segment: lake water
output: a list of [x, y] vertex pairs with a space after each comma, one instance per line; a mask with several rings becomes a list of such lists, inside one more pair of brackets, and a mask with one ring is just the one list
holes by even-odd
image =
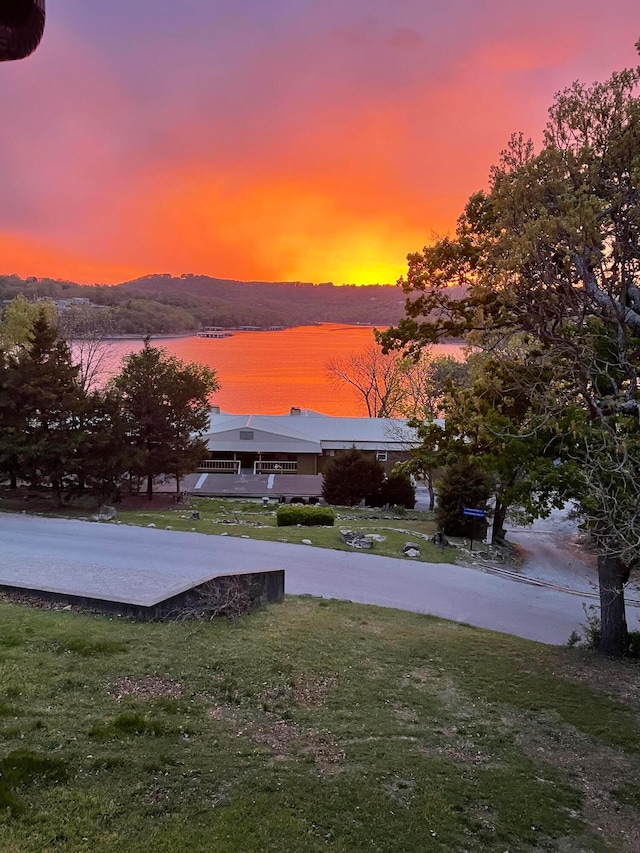
[[[366, 416], [364, 405], [349, 387], [335, 388], [326, 377], [326, 364], [329, 359], [360, 351], [373, 343], [372, 327], [331, 324], [323, 324], [266, 332], [234, 332], [232, 337], [217, 339], [186, 337], [152, 339], [153, 345], [162, 346], [182, 360], [200, 362], [216, 369], [221, 386], [211, 402], [227, 413], [284, 414], [293, 406], [311, 409], [335, 416]], [[141, 350], [142, 340], [121, 340], [111, 343], [110, 369], [115, 372], [123, 355]], [[460, 356], [461, 346], [454, 344], [443, 344], [434, 347], [434, 353]]]

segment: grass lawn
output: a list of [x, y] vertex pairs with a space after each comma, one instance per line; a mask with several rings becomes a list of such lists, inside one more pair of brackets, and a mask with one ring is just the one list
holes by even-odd
[[283, 604], [266, 607], [237, 622], [145, 623], [0, 603], [0, 849], [5, 853], [59, 851], [256, 853], [302, 851], [407, 851], [511, 851], [604, 851], [636, 853], [640, 847], [640, 671], [635, 664], [605, 661], [581, 651], [549, 647], [409, 613], [308, 598], [287, 598]]
[[[118, 518], [121, 522], [144, 526], [153, 523], [160, 527], [169, 526], [177, 530], [196, 531], [204, 533], [246, 537], [256, 539], [300, 544], [303, 539], [310, 540], [314, 546], [349, 551], [354, 550], [340, 540], [340, 529], [356, 530], [366, 534], [377, 534], [384, 537], [384, 541], [375, 541], [371, 552], [379, 555], [403, 558], [403, 545], [408, 541], [415, 541], [420, 547], [421, 561], [455, 563], [459, 554], [457, 549], [436, 547], [429, 540], [437, 529], [430, 513], [409, 511], [401, 515], [379, 509], [336, 508], [336, 521], [333, 527], [276, 527], [276, 505], [262, 506], [260, 502], [206, 498], [191, 500], [189, 509], [183, 508], [155, 509], [152, 505], [131, 510], [118, 510]], [[194, 509], [201, 513], [198, 521], [193, 520], [191, 514]]]

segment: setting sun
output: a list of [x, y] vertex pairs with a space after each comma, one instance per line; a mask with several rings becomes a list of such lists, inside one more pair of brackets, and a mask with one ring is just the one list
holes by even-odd
[[0, 225], [1, 272], [112, 283], [154, 272], [191, 272], [244, 280], [394, 283], [405, 270], [405, 256], [452, 230], [468, 195], [486, 185], [489, 169], [514, 130], [539, 141], [554, 92], [574, 78], [591, 80], [634, 61], [633, 39], [626, 34], [632, 7], [629, 0], [616, 0], [605, 10], [581, 5], [579, 21], [570, 8], [554, 7], [554, 37], [537, 5], [474, 4], [468, 0], [435, 16], [429, 4], [374, 5], [358, 0], [348, 4], [268, 4], [268, 9], [249, 1], [252, 15], [235, 14], [215, 2], [179, 11], [162, 6], [151, 34], [146, 19], [135, 14], [130, 28], [113, 27], [118, 14], [108, 4], [80, 12], [76, 3], [51, 10], [41, 45], [26, 61], [3, 63], [0, 108], [10, 130], [0, 138], [0, 173], [3, 191]]

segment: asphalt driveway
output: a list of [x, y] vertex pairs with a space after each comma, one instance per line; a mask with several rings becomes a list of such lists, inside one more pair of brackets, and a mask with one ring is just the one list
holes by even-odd
[[[285, 568], [285, 592], [343, 599], [433, 615], [552, 644], [562, 644], [584, 621], [583, 603], [591, 604], [595, 599], [546, 587], [534, 586], [474, 569], [448, 564], [419, 563], [361, 553], [340, 552], [305, 546], [128, 526], [0, 513], [0, 583], [35, 588], [62, 589], [90, 595], [95, 583], [108, 599], [110, 588], [117, 588], [120, 601], [129, 587], [136, 590], [170, 580], [181, 587], [193, 580], [193, 585], [213, 574]], [[629, 628], [639, 629], [640, 608], [629, 607]]]

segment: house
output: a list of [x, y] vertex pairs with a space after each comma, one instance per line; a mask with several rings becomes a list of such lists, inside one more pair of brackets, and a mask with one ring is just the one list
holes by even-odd
[[354, 447], [378, 460], [388, 474], [397, 462], [408, 459], [410, 449], [419, 444], [415, 430], [408, 427], [406, 421], [399, 419], [336, 417], [294, 407], [285, 415], [237, 415], [225, 413], [214, 407], [211, 412], [208, 431], [203, 437], [207, 443], [208, 457], [202, 461], [199, 471], [210, 473], [233, 473], [315, 475], [322, 473], [330, 459], [342, 450]]

